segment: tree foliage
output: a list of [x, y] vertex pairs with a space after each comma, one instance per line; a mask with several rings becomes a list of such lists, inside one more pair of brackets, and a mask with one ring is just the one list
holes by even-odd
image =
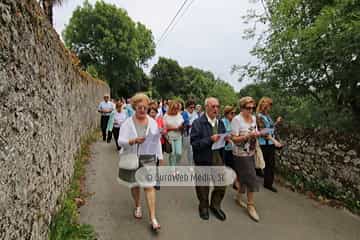
[[228, 104], [229, 105], [235, 105], [237, 96], [235, 91], [231, 85], [220, 79], [216, 79], [213, 73], [190, 66], [182, 68], [175, 60], [160, 57], [158, 61], [151, 70], [151, 77], [153, 86], [157, 96], [165, 98], [170, 98], [174, 96], [177, 96], [185, 100], [191, 98], [202, 102], [206, 97], [213, 96], [219, 98], [222, 105]]
[[[320, 108], [328, 111], [325, 115], [344, 110], [351, 111], [359, 122], [360, 116], [360, 22], [360, 0], [268, 0], [263, 2], [265, 9], [265, 14], [250, 14], [247, 18], [259, 22], [264, 22], [268, 23], [268, 29], [261, 34], [251, 53], [260, 60], [260, 64], [240, 66], [235, 66], [234, 70], [242, 73], [241, 77], [249, 77], [259, 81], [270, 81], [275, 82], [288, 94], [310, 98]], [[250, 37], [254, 36], [254, 31], [248, 31]]]
[[74, 12], [70, 20], [69, 24], [63, 32], [63, 37], [67, 46], [79, 56], [81, 63], [85, 69], [89, 66], [93, 66], [101, 77], [108, 81], [113, 96], [129, 96], [135, 92], [147, 90], [149, 82], [142, 69], [142, 68], [151, 57], [155, 55], [155, 45], [151, 31], [147, 29], [142, 23], [136, 23], [128, 16], [126, 11], [111, 4], [108, 4], [102, 1], [97, 1], [94, 6], [87, 1], [85, 1], [82, 7], [78, 7]]
[[353, 117], [349, 109], [342, 109], [338, 111], [331, 111], [334, 107], [330, 101], [326, 104], [320, 103], [313, 98], [290, 94], [286, 90], [279, 88], [279, 85], [273, 82], [260, 82], [258, 83], [250, 84], [240, 90], [238, 97], [251, 96], [258, 102], [262, 97], [266, 96], [273, 99], [273, 107], [271, 113], [273, 117], [282, 116], [285, 120], [285, 122], [291, 125], [295, 125], [312, 128], [320, 127], [341, 129], [347, 131], [354, 131], [354, 126], [352, 125]]

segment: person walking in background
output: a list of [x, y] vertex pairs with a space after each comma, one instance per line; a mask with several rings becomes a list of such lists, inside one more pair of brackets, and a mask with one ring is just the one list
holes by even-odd
[[[123, 105], [121, 101], [118, 101], [116, 104], [116, 108], [111, 114], [108, 122], [107, 127], [108, 136], [111, 136], [111, 132], [114, 136], [115, 143], [118, 151], [119, 149], [120, 151], [120, 147], [118, 144], [118, 139], [120, 128], [123, 122], [127, 119], [127, 115], [125, 111], [123, 109]], [[111, 138], [109, 139], [108, 137], [108, 142], [110, 142]]]
[[[260, 219], [256, 210], [254, 200], [254, 192], [259, 192], [259, 186], [257, 180], [255, 168], [255, 156], [256, 140], [260, 135], [257, 130], [256, 119], [253, 115], [256, 103], [252, 97], [244, 97], [239, 100], [240, 110], [240, 114], [234, 117], [231, 123], [233, 147], [233, 159], [234, 157], [233, 166], [237, 176], [238, 180], [235, 187], [238, 189], [237, 201], [240, 206], [247, 206], [248, 213], [253, 220], [259, 221]], [[242, 200], [242, 194], [246, 192], [247, 194], [247, 204], [245, 205]]]
[[[220, 139], [219, 134], [225, 133], [225, 127], [222, 121], [217, 120], [217, 115], [218, 117], [220, 107], [219, 102], [216, 98], [210, 97], [205, 100], [206, 115], [205, 113], [199, 118], [194, 121], [191, 131], [191, 139], [190, 139], [193, 150], [194, 161], [196, 166], [224, 166], [223, 155], [223, 148], [218, 150], [212, 150], [212, 145]], [[214, 184], [214, 188], [211, 194], [210, 205], [209, 202], [209, 196], [210, 186], [204, 186], [196, 185], [196, 192], [199, 203], [199, 217], [204, 220], [209, 220], [209, 209], [212, 211], [216, 218], [223, 221], [226, 219], [226, 215], [221, 209], [221, 203], [225, 195], [226, 187], [224, 186], [218, 186]]]
[[[161, 143], [162, 152], [164, 153], [164, 148], [165, 148], [164, 144], [165, 144], [164, 134], [166, 133], [166, 128], [165, 130], [163, 120], [161, 116], [157, 117], [158, 115], [158, 110], [157, 105], [154, 105], [148, 109], [148, 115], [156, 121], [161, 135], [160, 141]], [[162, 159], [157, 159], [156, 166], [159, 167], [160, 165], [164, 165], [164, 160]], [[160, 185], [159, 181], [158, 181], [155, 187], [156, 190], [160, 190]], [[157, 170], [157, 174], [159, 173], [159, 169], [157, 167], [156, 172]]]
[[180, 113], [180, 105], [178, 101], [174, 100], [170, 102], [170, 104], [167, 112], [164, 117], [165, 128], [167, 129], [167, 137], [172, 147], [172, 151], [169, 158], [169, 164], [172, 166], [176, 166], [177, 162], [179, 162], [181, 158], [182, 148], [182, 137], [183, 123], [184, 121]]
[[[100, 123], [102, 133], [103, 141], [106, 141], [107, 139], [107, 130], [106, 132], [108, 122], [110, 117], [111, 112], [114, 110], [112, 102], [109, 101], [110, 97], [110, 95], [106, 94], [104, 96], [104, 101], [101, 102], [98, 107], [98, 112], [102, 113], [101, 114], [101, 118]], [[110, 134], [110, 138], [111, 140], [111, 136]]]
[[156, 118], [161, 117], [163, 117], [162, 106], [162, 100], [160, 100], [159, 102], [158, 100], [158, 104], [157, 113], [158, 111]]
[[167, 132], [163, 119], [161, 116], [158, 116], [158, 108], [154, 107], [150, 108], [149, 108], [148, 112], [149, 116], [155, 120], [156, 120], [157, 124], [158, 127], [161, 135], [161, 139], [162, 151], [164, 154], [165, 145], [164, 147], [165, 141], [165, 136]]
[[190, 166], [193, 165], [193, 156], [192, 147], [190, 143], [190, 135], [193, 122], [198, 118], [198, 117], [195, 111], [195, 103], [193, 100], [189, 100], [186, 104], [186, 108], [185, 112], [187, 113], [188, 117], [188, 124], [184, 126], [186, 127], [184, 137], [185, 148], [187, 149], [187, 156], [188, 162]]
[[184, 122], [183, 123], [184, 128], [183, 129], [183, 137], [187, 137], [188, 136], [188, 132], [190, 124], [190, 117], [188, 113], [185, 109], [184, 105], [180, 103], [180, 113], [183, 118]]
[[126, 111], [128, 117], [132, 117], [134, 113], [134, 108], [133, 110], [131, 99], [129, 99], [128, 98], [127, 103], [125, 107]]
[[162, 109], [162, 115], [165, 116], [165, 115], [168, 110], [168, 100], [163, 100]]
[[275, 148], [281, 148], [282, 146], [275, 138], [275, 126], [281, 122], [283, 118], [278, 117], [275, 124], [269, 114], [271, 110], [273, 104], [272, 99], [267, 97], [264, 97], [260, 99], [256, 112], [257, 121], [257, 125], [260, 131], [264, 131], [266, 135], [258, 139], [263, 155], [265, 163], [264, 174], [264, 187], [270, 191], [277, 192], [277, 189], [273, 185], [274, 181], [275, 159]]
[[[145, 94], [139, 93], [132, 97], [132, 103], [135, 110], [134, 116], [127, 119], [121, 126], [118, 142], [121, 147], [120, 156], [120, 162], [125, 153], [129, 154], [130, 153], [138, 155], [138, 159], [134, 159], [138, 162], [142, 155], [154, 155], [158, 159], [163, 159], [160, 141], [160, 133], [156, 121], [147, 115], [150, 99]], [[135, 174], [138, 169], [128, 170], [130, 169], [119, 168], [119, 182], [124, 183], [128, 186], [130, 186], [133, 199], [135, 204], [134, 217], [138, 219], [142, 218], [142, 213], [140, 205], [140, 187], [135, 178]], [[156, 231], [161, 228], [156, 218], [156, 201], [155, 188], [154, 190], [155, 182], [154, 185], [144, 187], [149, 213], [151, 228]], [[155, 144], [155, 147], [150, 148], [144, 145], [145, 139], [149, 133], [154, 137], [152, 144]], [[140, 160], [139, 167], [142, 167]]]
[[200, 118], [203, 114], [202, 110], [202, 106], [198, 104], [197, 106], [196, 104], [196, 109], [197, 117]]
[[[231, 122], [234, 117], [236, 114], [235, 107], [231, 106], [225, 106], [224, 111], [224, 116], [222, 119], [223, 122], [226, 130], [226, 133], [231, 133]], [[233, 144], [230, 138], [229, 140], [226, 144], [224, 150], [224, 161], [226, 166], [233, 168], [233, 161], [232, 146]]]

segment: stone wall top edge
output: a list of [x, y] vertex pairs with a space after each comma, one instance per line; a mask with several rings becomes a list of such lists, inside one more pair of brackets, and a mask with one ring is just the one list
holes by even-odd
[[[59, 52], [64, 55], [69, 61], [74, 68], [75, 71], [80, 75], [83, 80], [89, 81], [99, 85], [103, 85], [105, 87], [109, 88], [107, 82], [101, 79], [92, 77], [90, 74], [80, 68], [80, 61], [76, 54], [67, 49], [64, 44], [59, 35], [50, 23], [46, 18], [39, 4], [36, 0], [19, 0], [21, 1], [15, 0], [17, 1], [12, 1], [12, 4], [16, 4], [22, 7], [18, 10], [26, 10], [28, 14], [32, 15], [34, 17], [39, 21], [41, 21], [41, 24], [48, 35], [53, 40], [51, 44], [57, 45], [63, 51]], [[42, 17], [39, 19], [39, 15]]]

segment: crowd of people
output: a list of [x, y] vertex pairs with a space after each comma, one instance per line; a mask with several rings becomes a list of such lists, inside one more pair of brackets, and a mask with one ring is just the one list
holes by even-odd
[[[185, 104], [178, 100], [164, 100], [158, 101], [152, 100], [142, 92], [134, 95], [131, 99], [111, 100], [109, 95], [104, 95], [104, 101], [100, 103], [98, 110], [101, 114], [101, 126], [103, 141], [110, 143], [113, 137], [117, 149], [120, 154], [118, 178], [120, 183], [125, 183], [130, 187], [135, 206], [133, 214], [135, 218], [142, 219], [142, 210], [140, 206], [140, 187], [144, 187], [150, 221], [150, 225], [154, 231], [160, 230], [160, 225], [156, 217], [156, 189], [161, 189], [158, 182], [143, 186], [138, 183], [135, 176], [137, 171], [146, 164], [150, 164], [173, 167], [177, 166], [182, 158], [187, 159], [188, 166], [225, 166], [231, 168], [237, 175], [232, 187], [236, 192], [236, 201], [240, 206], [245, 208], [252, 219], [258, 222], [260, 218], [255, 207], [255, 192], [259, 192], [259, 182], [257, 176], [264, 177], [263, 187], [273, 192], [278, 192], [274, 185], [275, 150], [284, 147], [275, 137], [275, 127], [283, 121], [279, 116], [274, 123], [270, 115], [273, 100], [264, 96], [258, 103], [251, 97], [247, 96], [239, 99], [238, 106], [220, 106], [219, 100], [211, 96], [204, 101], [204, 113], [201, 105], [192, 100], [188, 100]], [[227, 218], [221, 207], [221, 203], [225, 195], [227, 186], [214, 186], [209, 198], [210, 186], [196, 185], [195, 189], [199, 204], [199, 215], [201, 219], [208, 220], [210, 210], [215, 217], [223, 221]], [[225, 143], [222, 148], [213, 150], [212, 145], [220, 140], [221, 136], [225, 136]], [[168, 161], [164, 162], [164, 152], [169, 154]], [[188, 156], [182, 156], [184, 147]], [[242, 199], [246, 193], [246, 202]]]

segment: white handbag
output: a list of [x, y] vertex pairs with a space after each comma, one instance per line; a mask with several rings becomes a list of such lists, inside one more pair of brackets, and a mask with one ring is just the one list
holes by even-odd
[[256, 168], [263, 169], [265, 168], [265, 163], [262, 151], [259, 143], [257, 139], [256, 141], [255, 156], [255, 164]]
[[131, 151], [131, 147], [129, 150], [125, 151], [122, 148], [122, 151], [119, 151], [119, 158], [120, 156], [119, 164], [119, 168], [122, 169], [131, 170], [135, 170], [139, 168], [139, 159], [137, 154], [132, 152]]

